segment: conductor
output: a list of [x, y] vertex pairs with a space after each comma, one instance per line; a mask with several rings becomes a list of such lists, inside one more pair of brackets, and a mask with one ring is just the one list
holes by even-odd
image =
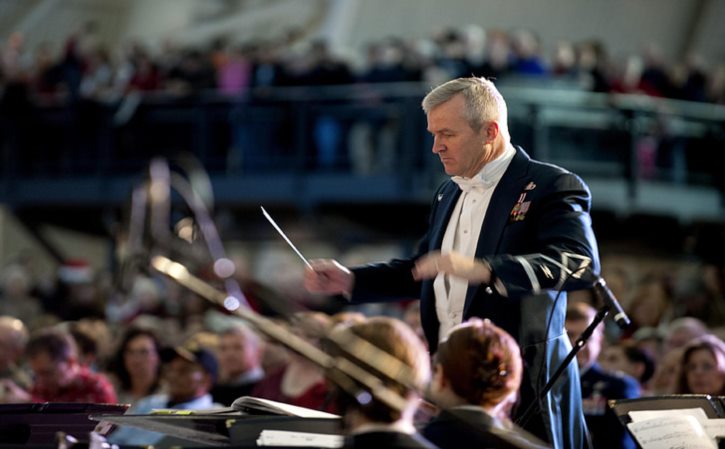
[[305, 287], [312, 292], [343, 295], [353, 303], [420, 297], [421, 321], [431, 352], [435, 353], [439, 341], [456, 325], [472, 317], [488, 318], [515, 338], [522, 350], [524, 373], [519, 393], [519, 405], [513, 414], [515, 422], [534, 400], [539, 410], [528, 421], [517, 423], [557, 448], [580, 448], [584, 446], [585, 425], [582, 413], [578, 368], [574, 363], [546, 396], [538, 402], [539, 392], [571, 348], [565, 329], [566, 294], [558, 291], [586, 288], [592, 284], [583, 273], [599, 269], [598, 252], [589, 214], [591, 196], [588, 188], [578, 176], [562, 168], [531, 159], [522, 148], [512, 145], [507, 123], [507, 105], [492, 81], [482, 78], [468, 77], [449, 81], [432, 90], [423, 100], [422, 105], [433, 140], [432, 150], [439, 158], [449, 179], [440, 186], [433, 197], [428, 229], [413, 257], [347, 269], [335, 260], [315, 260], [305, 274]]

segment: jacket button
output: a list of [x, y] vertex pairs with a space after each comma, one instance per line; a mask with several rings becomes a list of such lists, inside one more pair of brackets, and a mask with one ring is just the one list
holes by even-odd
[[485, 293], [490, 295], [493, 294], [493, 291], [491, 287], [490, 286], [486, 286], [484, 292], [485, 290]]

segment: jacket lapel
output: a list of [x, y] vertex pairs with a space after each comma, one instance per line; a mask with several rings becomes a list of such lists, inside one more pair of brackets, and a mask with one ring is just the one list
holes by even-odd
[[441, 249], [442, 240], [448, 225], [449, 221], [458, 199], [461, 195], [461, 191], [456, 184], [451, 181], [441, 190], [436, 199], [438, 203], [436, 206], [437, 210], [433, 217], [433, 221], [431, 231], [430, 246], [430, 250]]

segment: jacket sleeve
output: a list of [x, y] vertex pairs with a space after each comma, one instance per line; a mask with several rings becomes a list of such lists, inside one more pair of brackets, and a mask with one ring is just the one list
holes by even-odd
[[505, 254], [493, 256], [486, 259], [492, 269], [492, 281], [500, 293], [511, 298], [517, 298], [547, 290], [575, 290], [590, 287], [593, 281], [594, 274], [599, 272], [598, 249], [591, 226], [590, 210], [591, 196], [588, 188], [578, 176], [568, 172], [560, 172], [544, 189], [543, 196], [539, 198], [536, 212], [532, 218], [534, 227], [531, 251], [526, 254]]

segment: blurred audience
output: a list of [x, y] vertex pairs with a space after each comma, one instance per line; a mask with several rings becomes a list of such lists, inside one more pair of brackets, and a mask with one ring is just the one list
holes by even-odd
[[671, 299], [667, 279], [663, 276], [659, 276], [655, 274], [649, 274], [642, 279], [633, 289], [631, 296], [628, 301], [627, 313], [633, 323], [622, 333], [622, 337], [629, 338], [639, 329], [645, 327], [651, 327], [656, 328], [666, 320], [671, 311]]
[[689, 317], [675, 319], [665, 326], [664, 346], [663, 351], [666, 354], [673, 350], [683, 347], [693, 340], [707, 334], [707, 327], [703, 322], [698, 319]]
[[329, 85], [358, 82], [389, 82], [430, 80], [435, 77], [450, 78], [471, 75], [493, 77], [504, 82], [507, 77], [532, 77], [544, 80], [568, 80], [571, 86], [599, 92], [630, 92], [695, 101], [722, 101], [721, 69], [711, 66], [698, 54], [690, 53], [681, 61], [667, 61], [657, 43], [645, 44], [640, 53], [621, 60], [612, 59], [603, 41], [591, 40], [576, 42], [564, 40], [551, 44], [554, 50], [549, 58], [544, 56], [542, 42], [533, 29], [516, 29], [509, 32], [493, 28], [486, 30], [475, 24], [465, 27], [445, 27], [428, 37], [416, 41], [390, 36], [365, 43], [359, 55], [349, 49], [344, 58], [334, 53], [326, 40], [309, 38], [298, 32], [290, 32], [277, 38], [240, 42], [226, 37], [183, 47], [167, 40], [156, 48], [139, 41], [124, 43], [123, 48], [111, 49], [94, 39], [94, 45], [83, 45], [90, 34], [86, 31], [70, 33], [61, 52], [54, 54], [46, 42], [34, 50], [26, 47], [22, 33], [13, 33], [2, 45], [3, 63], [0, 67], [0, 82], [10, 85], [28, 85], [32, 97], [41, 94], [49, 98], [56, 94], [108, 102], [129, 91], [162, 91], [182, 96], [194, 95], [206, 89], [215, 89], [228, 94], [243, 94], [250, 87], [267, 86]]
[[0, 276], [0, 315], [8, 315], [19, 319], [28, 326], [31, 330], [35, 329], [35, 324], [39, 321], [44, 310], [41, 301], [31, 293], [33, 286], [31, 278], [26, 269], [21, 264], [12, 264], [5, 268]]
[[677, 348], [663, 354], [663, 355], [657, 363], [654, 375], [650, 385], [652, 395], [662, 395], [675, 394], [677, 390], [677, 381], [679, 377], [682, 354], [682, 348]]
[[[276, 401], [313, 409], [333, 411], [329, 396], [329, 388], [321, 368], [305, 358], [291, 352], [287, 363], [274, 371], [269, 372], [252, 390], [251, 396], [259, 397]], [[329, 332], [331, 323], [329, 316], [318, 312], [301, 312], [294, 315], [291, 325], [291, 330], [314, 345], [319, 346], [321, 338]]]
[[98, 371], [105, 366], [111, 350], [111, 332], [106, 322], [98, 319], [82, 319], [78, 321], [64, 323], [63, 327], [70, 333], [76, 344], [78, 351], [78, 363], [94, 371]]
[[[168, 348], [162, 350], [163, 368], [163, 377], [166, 388], [164, 392], [145, 397], [137, 402], [133, 409], [126, 412], [136, 414], [147, 414], [157, 409], [202, 410], [222, 407], [222, 405], [214, 402], [210, 391], [218, 375], [218, 363], [215, 356], [210, 350], [193, 345], [186, 345]], [[116, 430], [108, 438], [109, 442], [116, 444], [143, 445], [159, 445], [167, 447], [171, 444], [172, 437], [159, 433], [125, 426]]]

